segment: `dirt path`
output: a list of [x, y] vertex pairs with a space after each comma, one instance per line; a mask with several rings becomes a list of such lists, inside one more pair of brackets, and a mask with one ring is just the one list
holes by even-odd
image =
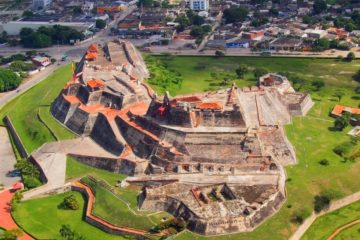
[[328, 240], [333, 240], [338, 234], [344, 230], [360, 223], [360, 219], [359, 219], [357, 220], [356, 220], [340, 227], [338, 229], [337, 228], [335, 232], [330, 235], [331, 236], [326, 239]]
[[[345, 206], [353, 203], [360, 200], [360, 191], [345, 197], [332, 202], [329, 207], [329, 208], [319, 213], [317, 213], [313, 212], [310, 217], [305, 220], [302, 225], [299, 226], [299, 227], [289, 240], [300, 240], [301, 238], [314, 222], [317, 218], [321, 216], [339, 209]], [[339, 232], [343, 230], [340, 226], [333, 234], [335, 234], [334, 237], [337, 233], [335, 232], [340, 229], [341, 229]], [[333, 238], [327, 238], [329, 239], [327, 240], [331, 239]]]

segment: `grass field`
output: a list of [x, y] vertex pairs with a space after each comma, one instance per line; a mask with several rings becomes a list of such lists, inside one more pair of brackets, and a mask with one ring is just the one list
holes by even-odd
[[[50, 132], [47, 126], [50, 127], [59, 139], [69, 139], [74, 137], [73, 133], [66, 129], [53, 118], [49, 110], [51, 104], [57, 96], [65, 84], [71, 77], [71, 66], [68, 65], [56, 70], [48, 78], [31, 89], [13, 100], [0, 110], [0, 117], [2, 120], [5, 115], [9, 115], [20, 137], [29, 153], [47, 142], [55, 141], [55, 139]], [[39, 108], [41, 117], [46, 123], [48, 125], [46, 126], [38, 119]]]
[[68, 156], [67, 160], [66, 177], [66, 181], [77, 178], [82, 177], [86, 175], [90, 175], [96, 178], [98, 178], [104, 180], [109, 184], [112, 186], [116, 186], [115, 185], [118, 180], [122, 180], [127, 177], [126, 176], [121, 174], [115, 173], [89, 166], [79, 162], [76, 160]]
[[[120, 236], [110, 235], [87, 223], [82, 220], [85, 201], [82, 195], [77, 192], [68, 192], [70, 193], [61, 194], [44, 198], [26, 201], [20, 204], [14, 213], [13, 216], [17, 223], [24, 229], [30, 233], [35, 237], [39, 239], [60, 239], [59, 230], [62, 224], [69, 224], [72, 228], [82, 235], [88, 240], [96, 240], [125, 239]], [[71, 194], [74, 194], [80, 205], [80, 210], [67, 210], [59, 209], [58, 207], [65, 197]]]
[[335, 240], [349, 240], [360, 239], [360, 225], [358, 224], [357, 224], [345, 230], [338, 234], [335, 238]]
[[[351, 222], [360, 218], [360, 202], [357, 202], [350, 205], [344, 207], [335, 211], [322, 216], [315, 221], [303, 237], [302, 240], [310, 240], [325, 239], [331, 235], [334, 231], [336, 227], [339, 227]], [[354, 234], [358, 236], [350, 239], [359, 239], [360, 235], [360, 232], [356, 232], [360, 227], [359, 225], [354, 225], [351, 229], [345, 230], [344, 233], [338, 235], [337, 239], [344, 239], [346, 234], [350, 238], [349, 234], [353, 235]], [[354, 232], [352, 228], [357, 229]], [[329, 227], [329, 223], [331, 223], [331, 227]]]
[[150, 218], [145, 214], [134, 211], [131, 207], [128, 207], [127, 202], [123, 201], [122, 196], [118, 196], [112, 193], [100, 184], [93, 181], [89, 178], [86, 177], [80, 180], [90, 187], [91, 187], [95, 195], [96, 200], [94, 205], [93, 214], [106, 220], [116, 225], [146, 230], [150, 230], [150, 228], [160, 223], [163, 216], [170, 216], [166, 213], [161, 213], [158, 218], [155, 214]]

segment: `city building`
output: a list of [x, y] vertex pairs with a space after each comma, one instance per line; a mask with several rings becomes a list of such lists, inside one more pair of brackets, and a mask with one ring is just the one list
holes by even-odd
[[196, 11], [208, 11], [209, 9], [209, 0], [190, 0], [190, 9]]
[[33, 9], [37, 10], [41, 9], [45, 9], [46, 8], [51, 4], [52, 0], [33, 0]]

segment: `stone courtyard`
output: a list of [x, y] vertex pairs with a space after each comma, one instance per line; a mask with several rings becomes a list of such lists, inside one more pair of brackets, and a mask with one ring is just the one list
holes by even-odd
[[[69, 155], [84, 163], [115, 172], [127, 174], [126, 184], [144, 185], [142, 193], [138, 197], [138, 207], [143, 210], [166, 211], [186, 221], [189, 230], [205, 235], [211, 235], [251, 231], [280, 208], [286, 197], [285, 186], [286, 177], [283, 166], [296, 163], [295, 151], [284, 133], [283, 125], [290, 123], [292, 115], [305, 115], [313, 105], [310, 94], [295, 92], [287, 78], [274, 73], [268, 74], [260, 78], [257, 86], [246, 88], [238, 88], [234, 83], [230, 88], [217, 91], [173, 97], [167, 93], [163, 96], [158, 96], [144, 81], [150, 75], [140, 54], [131, 43], [119, 40], [108, 42], [103, 46], [94, 44], [90, 46], [74, 72], [73, 77], [52, 104], [51, 111], [55, 118], [86, 141], [81, 141], [82, 149], [86, 149], [85, 145], [87, 141], [91, 151], [76, 150], [73, 144], [62, 144], [61, 155]], [[42, 154], [53, 148], [54, 144], [47, 144], [33, 154], [32, 159], [39, 164], [45, 176], [49, 173], [44, 167]]]

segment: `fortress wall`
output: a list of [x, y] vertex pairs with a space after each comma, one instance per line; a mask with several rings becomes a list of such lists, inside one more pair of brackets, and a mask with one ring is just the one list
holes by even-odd
[[79, 88], [78, 92], [77, 92], [76, 96], [81, 102], [86, 104], [88, 102], [89, 96], [89, 91], [85, 86], [81, 85]]
[[90, 114], [86, 123], [84, 127], [83, 135], [85, 136], [89, 136], [90, 135], [96, 121], [98, 113], [94, 114]]
[[[52, 104], [51, 108], [51, 112], [53, 116], [61, 122], [63, 123], [65, 122], [69, 111], [71, 106], [70, 103], [65, 100], [63, 94], [61, 93], [55, 100]], [[77, 106], [78, 105], [74, 105], [75, 109]]]
[[311, 98], [310, 94], [307, 94], [306, 96], [300, 104], [302, 111], [301, 115], [305, 116], [312, 107], [314, 104], [314, 103]]
[[171, 108], [170, 110], [170, 114], [167, 119], [171, 119], [169, 123], [169, 124], [173, 125], [177, 125], [185, 127], [190, 127], [192, 126], [189, 112], [184, 111], [183, 109]]
[[128, 144], [132, 146], [132, 149], [135, 154], [141, 158], [148, 158], [150, 155], [153, 149], [155, 144], [154, 140], [147, 136], [143, 133], [129, 125], [123, 120], [119, 117], [115, 117], [115, 121], [121, 133]]
[[102, 92], [100, 103], [105, 106], [108, 106], [115, 109], [121, 109], [123, 104], [123, 98], [121, 96], [117, 96], [108, 92], [104, 92], [106, 91]]
[[126, 159], [122, 159], [120, 163], [120, 165], [119, 172], [130, 176], [141, 174], [143, 174], [146, 170], [148, 166], [148, 161], [138, 162], [131, 161]]
[[117, 156], [121, 154], [124, 148], [123, 144], [117, 140], [112, 128], [111, 127], [107, 119], [103, 114], [99, 113], [92, 130], [90, 135], [92, 139], [102, 147], [113, 154]]
[[137, 96], [133, 94], [129, 95], [127, 95], [123, 97], [122, 106], [123, 108], [127, 108], [126, 107], [136, 103], [137, 102], [138, 102]]
[[245, 127], [245, 123], [244, 119], [243, 119], [240, 111], [226, 111], [222, 112], [220, 111], [204, 110], [202, 111], [196, 111], [195, 113], [196, 117], [196, 121], [199, 126], [218, 127]]
[[65, 125], [73, 131], [79, 134], [83, 134], [86, 123], [88, 121], [89, 113], [86, 112], [82, 110], [78, 107], [76, 107], [74, 112], [72, 115], [68, 115], [71, 116], [66, 120]]
[[99, 104], [101, 99], [102, 93], [101, 91], [96, 91], [94, 92], [90, 92], [88, 100], [88, 104], [90, 105], [94, 105]]
[[121, 164], [121, 160], [119, 159], [115, 159], [102, 157], [90, 156], [74, 154], [69, 154], [69, 156], [75, 159], [80, 162], [90, 166], [102, 169], [113, 172], [119, 172], [119, 168]]
[[65, 95], [76, 96], [78, 92], [81, 85], [78, 83], [73, 83], [72, 85], [71, 83], [65, 91], [67, 91], [67, 94]]

